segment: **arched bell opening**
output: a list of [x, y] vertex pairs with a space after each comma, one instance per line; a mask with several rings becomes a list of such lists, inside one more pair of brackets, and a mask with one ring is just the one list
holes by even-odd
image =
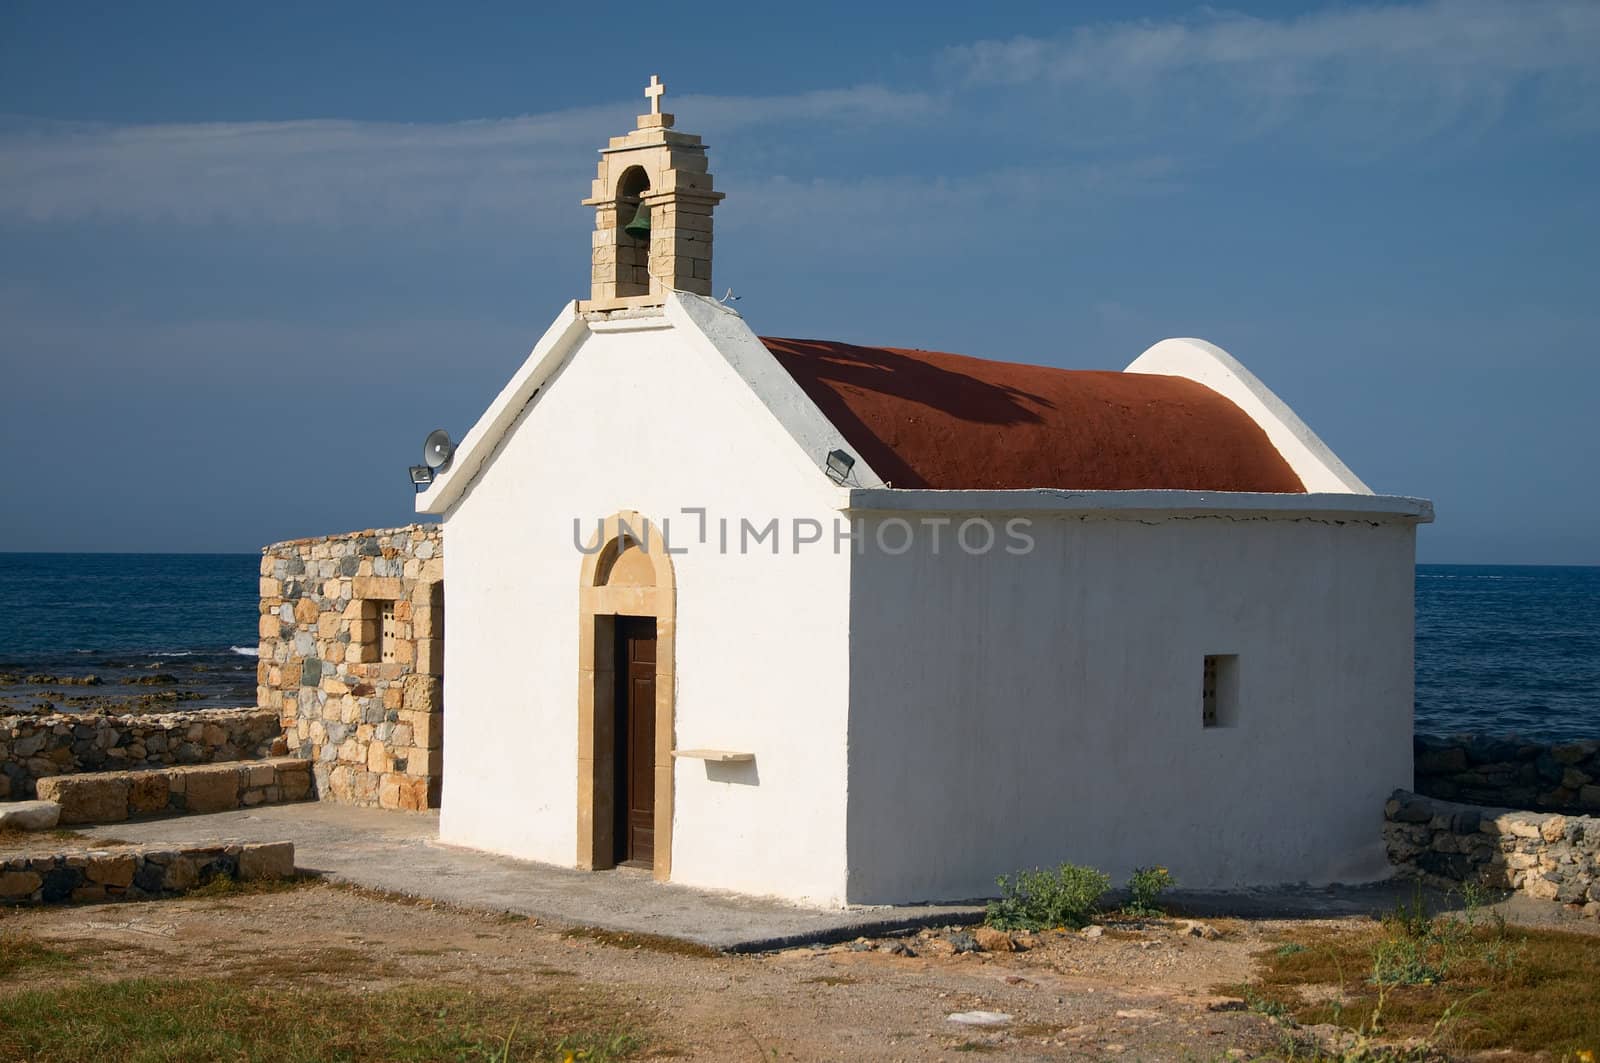
[[650, 223], [649, 208], [642, 198], [650, 189], [649, 177], [642, 167], [634, 166], [625, 170], [619, 177], [616, 192], [618, 236], [617, 241], [617, 296], [645, 295], [649, 293], [649, 275]]

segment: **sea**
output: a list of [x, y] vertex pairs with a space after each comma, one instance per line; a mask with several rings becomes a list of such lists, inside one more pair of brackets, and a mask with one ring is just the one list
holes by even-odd
[[[255, 701], [258, 555], [0, 554], [0, 712], [143, 710], [245, 705]], [[1419, 565], [1416, 571], [1416, 730], [1421, 733], [1511, 735], [1547, 742], [1600, 737], [1600, 567]]]

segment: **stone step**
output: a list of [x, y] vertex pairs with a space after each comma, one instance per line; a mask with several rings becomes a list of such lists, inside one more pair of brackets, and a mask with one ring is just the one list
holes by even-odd
[[37, 781], [39, 798], [59, 802], [61, 824], [110, 823], [132, 818], [221, 811], [264, 804], [286, 803], [312, 798], [311, 762], [289, 756], [261, 760], [167, 767], [159, 769], [51, 776]]

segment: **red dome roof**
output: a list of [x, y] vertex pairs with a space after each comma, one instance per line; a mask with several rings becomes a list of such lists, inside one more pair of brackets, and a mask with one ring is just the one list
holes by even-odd
[[766, 338], [761, 341], [872, 468], [894, 488], [1135, 490], [1148, 489], [1304, 493], [1303, 484], [1255, 421], [1231, 401], [1199, 383], [1180, 377], [1133, 373], [1063, 370], [926, 351], [858, 346], [830, 341]]

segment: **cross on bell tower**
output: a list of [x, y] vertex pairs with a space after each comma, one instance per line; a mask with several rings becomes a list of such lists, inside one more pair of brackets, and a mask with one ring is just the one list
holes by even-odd
[[580, 310], [610, 310], [661, 304], [668, 290], [711, 295], [712, 210], [725, 194], [715, 191], [702, 138], [673, 130], [674, 115], [660, 111], [665, 86], [655, 74], [644, 91], [651, 113], [638, 116], [636, 129], [621, 137], [613, 137], [601, 154], [597, 177], [584, 204], [596, 208], [596, 226], [592, 243], [591, 298], [580, 302]]

